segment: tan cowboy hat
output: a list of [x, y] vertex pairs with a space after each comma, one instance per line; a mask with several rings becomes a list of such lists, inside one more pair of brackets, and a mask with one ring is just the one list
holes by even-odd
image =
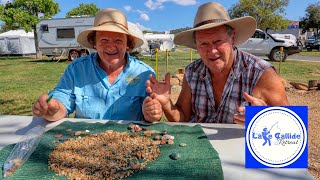
[[134, 33], [129, 31], [128, 28], [128, 23], [125, 15], [120, 11], [116, 9], [108, 8], [98, 11], [96, 14], [94, 22], [94, 27], [86, 29], [79, 34], [77, 38], [78, 43], [85, 47], [94, 49], [94, 44], [90, 43], [88, 40], [88, 36], [91, 32], [96, 31], [103, 31], [116, 32], [126, 34], [132, 38], [128, 38], [128, 41], [132, 40], [133, 48], [129, 50], [131, 50], [141, 46], [143, 44], [143, 40], [135, 35]]
[[254, 33], [256, 29], [256, 21], [253, 17], [249, 16], [233, 19], [231, 20], [227, 11], [221, 4], [214, 2], [210, 2], [204, 4], [199, 7], [195, 17], [194, 22], [193, 28], [179, 33], [174, 37], [174, 43], [178, 45], [183, 45], [191, 48], [196, 49], [193, 32], [208, 29], [220, 26], [225, 24], [231, 26], [235, 31], [235, 45], [240, 45], [251, 37]]

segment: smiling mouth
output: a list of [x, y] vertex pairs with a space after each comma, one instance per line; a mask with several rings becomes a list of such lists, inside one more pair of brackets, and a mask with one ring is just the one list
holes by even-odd
[[112, 53], [104, 52], [108, 55], [114, 55], [118, 54], [118, 52]]
[[215, 61], [221, 58], [219, 57], [215, 57], [217, 58], [209, 58], [210, 61]]

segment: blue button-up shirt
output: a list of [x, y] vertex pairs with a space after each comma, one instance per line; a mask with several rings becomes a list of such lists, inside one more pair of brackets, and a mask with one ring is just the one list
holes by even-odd
[[147, 95], [145, 84], [151, 74], [155, 77], [154, 70], [146, 64], [127, 54], [127, 64], [112, 85], [108, 80], [108, 75], [99, 66], [97, 59], [97, 53], [92, 53], [92, 54], [78, 59], [69, 64], [61, 78], [56, 88], [53, 89], [49, 94], [62, 103], [66, 108], [68, 115], [75, 111], [75, 117], [78, 118], [104, 119], [117, 120], [130, 120], [139, 121], [143, 119], [142, 108], [143, 101]]

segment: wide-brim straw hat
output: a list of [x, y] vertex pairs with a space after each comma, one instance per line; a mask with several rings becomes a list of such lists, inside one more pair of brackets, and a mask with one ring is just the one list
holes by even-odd
[[199, 7], [195, 17], [194, 22], [193, 28], [185, 31], [183, 31], [177, 34], [174, 39], [174, 43], [178, 45], [183, 45], [191, 48], [196, 49], [194, 37], [194, 32], [197, 31], [204, 30], [224, 25], [228, 25], [232, 27], [235, 31], [235, 39], [234, 45], [240, 45], [251, 37], [254, 33], [256, 29], [257, 24], [255, 19], [251, 16], [247, 16], [239, 18], [231, 19], [227, 11], [221, 4], [213, 2], [209, 2], [204, 4]]
[[78, 43], [85, 47], [94, 49], [94, 44], [90, 43], [88, 40], [88, 36], [91, 32], [96, 31], [104, 31], [121, 33], [125, 34], [129, 36], [128, 41], [132, 41], [132, 45], [133, 45], [131, 50], [140, 47], [144, 43], [142, 39], [129, 30], [126, 16], [120, 11], [116, 9], [108, 8], [101, 10], [97, 12], [94, 20], [94, 27], [86, 29], [79, 34], [77, 38]]

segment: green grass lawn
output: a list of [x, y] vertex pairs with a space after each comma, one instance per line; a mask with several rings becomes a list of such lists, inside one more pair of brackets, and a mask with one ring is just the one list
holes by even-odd
[[[296, 55], [305, 56], [315, 56], [320, 57], [320, 51], [314, 49], [310, 52], [309, 52], [305, 49], [304, 49], [298, 54]], [[290, 59], [290, 56], [289, 57]]]
[[[47, 60], [37, 60], [31, 57], [0, 57], [0, 114], [25, 115], [31, 115], [31, 109], [33, 104], [40, 95], [47, 93], [58, 84], [57, 83], [69, 62], [63, 61], [58, 62]], [[320, 79], [320, 63], [314, 62], [292, 61], [288, 60], [281, 63], [281, 76], [287, 80], [299, 82], [308, 84], [308, 80], [316, 79], [314, 80]], [[158, 58], [159, 76], [163, 77], [166, 72], [166, 68], [173, 75], [177, 73], [177, 68], [183, 68], [191, 62], [189, 51], [184, 52], [169, 52], [168, 67], [166, 64], [165, 53], [161, 51]], [[155, 56], [140, 56], [139, 58], [155, 69], [156, 65]], [[199, 58], [199, 54], [193, 53], [193, 60]], [[272, 62], [278, 71], [279, 62]]]

